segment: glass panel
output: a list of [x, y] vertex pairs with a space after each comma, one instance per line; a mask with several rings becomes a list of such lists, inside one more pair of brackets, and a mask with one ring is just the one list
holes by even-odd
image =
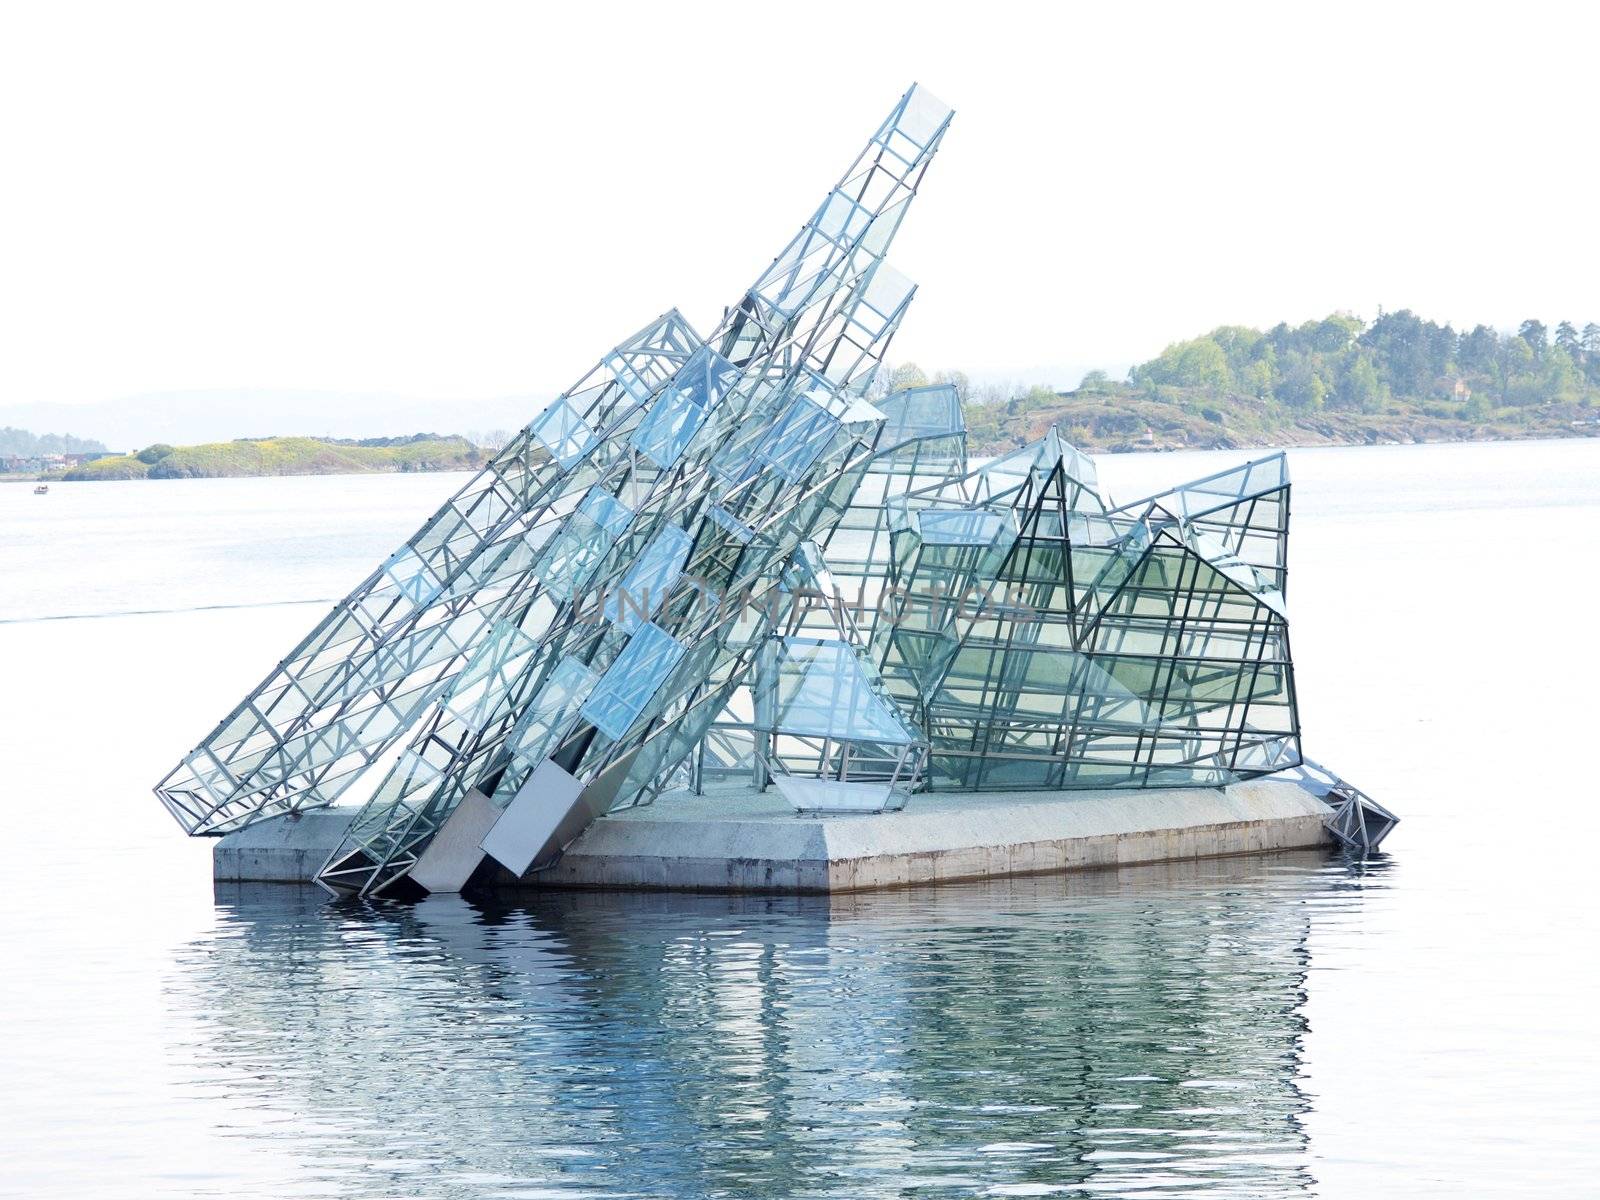
[[627, 529], [633, 518], [635, 512], [599, 486], [590, 489], [581, 502], [577, 511], [585, 515], [614, 539]]
[[592, 670], [574, 659], [567, 659], [557, 665], [529, 705], [508, 741], [508, 747], [522, 766], [529, 766], [546, 757], [556, 740], [563, 735], [582, 704], [591, 693], [600, 677]]
[[662, 530], [623, 577], [617, 589], [607, 596], [603, 609], [605, 617], [631, 633], [656, 611], [680, 576], [692, 545], [692, 538], [681, 529], [670, 525]]
[[683, 453], [711, 410], [739, 378], [739, 370], [709, 349], [701, 349], [689, 361], [657, 399], [632, 437], [632, 446], [662, 468], [670, 467]]
[[658, 626], [648, 622], [638, 629], [606, 672], [581, 710], [583, 716], [609, 737], [620, 740], [635, 722], [685, 652], [684, 646]]
[[926, 545], [989, 545], [1003, 538], [1015, 537], [1010, 520], [1002, 513], [981, 509], [927, 509], [917, 513], [919, 532]]
[[633, 517], [632, 511], [604, 490], [597, 487], [589, 491], [580, 505], [545, 549], [534, 569], [534, 574], [551, 593], [570, 601], [587, 582]]
[[814, 224], [824, 235], [843, 245], [854, 241], [867, 227], [871, 219], [871, 214], [839, 191], [835, 190], [828, 197], [815, 219]]
[[954, 384], [941, 384], [902, 390], [890, 395], [877, 406], [886, 418], [885, 430], [878, 444], [883, 449], [914, 438], [965, 433], [964, 419], [958, 394]]
[[875, 338], [886, 329], [889, 321], [915, 291], [915, 284], [890, 266], [880, 263], [874, 270], [860, 296], [860, 300], [852, 319]]
[[564, 469], [570, 468], [598, 443], [597, 435], [579, 413], [564, 399], [558, 399], [530, 426], [530, 432], [545, 446]]
[[707, 512], [713, 522], [731, 534], [739, 541], [744, 544], [748, 544], [755, 539], [755, 531], [719, 506], [712, 505]]
[[774, 469], [791, 483], [802, 477], [840, 428], [839, 421], [806, 395], [792, 400], [768, 436], [762, 442], [755, 456], [756, 461]]
[[636, 401], [643, 401], [649, 399], [652, 389], [648, 381], [639, 374], [627, 357], [619, 354], [614, 354], [605, 360], [605, 364], [612, 372], [614, 377], [627, 393], [631, 397]]
[[386, 565], [385, 571], [394, 581], [403, 595], [417, 606], [425, 605], [438, 595], [441, 585], [436, 575], [423, 559], [408, 546], [396, 552]]
[[756, 697], [756, 725], [775, 732], [902, 745], [915, 744], [921, 739], [874, 685], [871, 675], [855, 649], [846, 642], [816, 639], [784, 638], [770, 640], [765, 647]]
[[779, 312], [787, 316], [794, 316], [808, 300], [813, 301], [831, 292], [832, 286], [819, 286], [823, 277], [841, 256], [840, 251], [809, 224], [795, 238], [757, 283], [754, 291]]
[[480, 731], [501, 715], [499, 711], [531, 654], [537, 647], [537, 642], [508, 621], [496, 621], [491, 633], [472, 656], [451, 688], [446, 709], [471, 731]]
[[867, 233], [861, 242], [861, 249], [875, 257], [881, 257], [888, 249], [908, 208], [908, 199], [899, 201], [879, 213], [874, 219]]
[[952, 112], [949, 106], [923, 86], [917, 85], [909, 92], [904, 106], [895, 123], [896, 129], [920, 147], [926, 147], [948, 120]]

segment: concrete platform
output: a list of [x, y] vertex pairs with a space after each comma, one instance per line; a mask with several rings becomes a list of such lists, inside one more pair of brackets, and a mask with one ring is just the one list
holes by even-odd
[[548, 869], [517, 881], [504, 872], [493, 882], [500, 887], [637, 889], [795, 893], [829, 893], [1319, 847], [1333, 842], [1324, 822], [1330, 811], [1316, 791], [1291, 775], [1241, 783], [1222, 789], [918, 795], [903, 812], [860, 816], [797, 816], [779, 795], [747, 792], [704, 796], [668, 794], [649, 807], [612, 814], [596, 822]]
[[213, 874], [216, 881], [246, 882], [309, 883], [339, 843], [355, 814], [354, 808], [325, 808], [261, 821], [217, 840], [213, 848]]
[[[1289, 773], [1218, 789], [918, 795], [901, 813], [799, 817], [776, 792], [670, 793], [651, 806], [601, 817], [576, 839], [553, 866], [519, 879], [502, 870], [488, 880], [495, 888], [646, 890], [790, 893], [833, 893], [1313, 848], [1332, 843], [1320, 789]], [[220, 840], [214, 851], [217, 880], [307, 882], [331, 852], [352, 816], [350, 809], [332, 809], [264, 822]]]

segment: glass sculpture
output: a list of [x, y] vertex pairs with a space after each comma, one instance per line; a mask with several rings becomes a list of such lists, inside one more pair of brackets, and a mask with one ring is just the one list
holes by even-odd
[[894, 810], [918, 792], [1217, 786], [1299, 764], [1301, 752], [1284, 596], [1290, 484], [1281, 454], [1121, 506], [1099, 493], [1092, 461], [1055, 434], [983, 465], [969, 463], [961, 401], [950, 385], [883, 393], [877, 372], [916, 289], [884, 259], [950, 124], [950, 109], [918, 85], [901, 98], [809, 220], [706, 338], [672, 310], [623, 341], [517, 435], [400, 549], [326, 616], [156, 789], [189, 834], [220, 835], [270, 817], [364, 795], [358, 815], [317, 879], [336, 894], [381, 894], [399, 885], [470, 791], [506, 811], [537, 773], [559, 772], [595, 811], [651, 802], [669, 789], [776, 788], [802, 811]]

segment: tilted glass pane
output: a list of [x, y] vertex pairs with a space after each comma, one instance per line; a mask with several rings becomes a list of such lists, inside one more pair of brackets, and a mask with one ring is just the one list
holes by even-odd
[[551, 593], [570, 601], [588, 581], [632, 519], [633, 512], [604, 490], [597, 487], [588, 492], [576, 511], [565, 522], [556, 536], [543, 550], [533, 572]]
[[889, 321], [916, 290], [915, 284], [886, 263], [879, 263], [861, 293], [858, 305], [852, 315], [854, 320], [875, 337], [885, 330]]
[[895, 122], [895, 129], [920, 147], [926, 147], [949, 119], [952, 113], [951, 108], [925, 87], [917, 85], [908, 94], [903, 108]]
[[537, 648], [538, 642], [509, 622], [497, 621], [489, 635], [473, 654], [450, 689], [445, 708], [468, 728], [477, 732], [499, 717], [508, 695], [529, 656]]
[[873, 215], [839, 191], [831, 192], [814, 220], [815, 227], [826, 236], [843, 245], [854, 241], [867, 227]]
[[711, 350], [703, 348], [694, 355], [657, 399], [632, 437], [632, 446], [662, 468], [669, 467], [681, 456], [710, 412], [739, 378], [739, 370]]
[[712, 521], [735, 537], [740, 543], [749, 544], [756, 537], [755, 531], [719, 506], [713, 505], [708, 509], [708, 514]]
[[982, 509], [925, 509], [917, 514], [919, 531], [924, 543], [930, 545], [976, 545], [985, 546], [1014, 537], [1014, 527], [1004, 514]]
[[529, 704], [507, 743], [512, 753], [526, 764], [543, 759], [549, 752], [556, 738], [561, 736], [600, 678], [598, 674], [574, 659], [565, 659], [557, 666]]
[[398, 587], [402, 595], [417, 606], [425, 605], [438, 595], [441, 585], [439, 579], [419, 555], [408, 546], [396, 552], [385, 566], [385, 571]]
[[692, 545], [692, 539], [684, 530], [669, 525], [660, 532], [630, 569], [625, 573], [619, 586], [607, 596], [603, 609], [605, 617], [630, 633], [657, 610], [681, 574]]
[[853, 647], [843, 641], [783, 637], [766, 645], [757, 692], [756, 725], [775, 732], [906, 745], [921, 740], [888, 700], [875, 689], [867, 667]]
[[902, 390], [891, 395], [877, 405], [886, 418], [885, 430], [879, 441], [879, 448], [885, 448], [913, 438], [965, 432], [964, 419], [957, 390], [953, 384], [939, 384]]
[[564, 469], [572, 466], [598, 443], [598, 437], [581, 415], [564, 399], [559, 399], [531, 424], [530, 431], [546, 448]]
[[583, 716], [609, 737], [619, 739], [625, 735], [684, 654], [686, 648], [669, 634], [652, 623], [646, 623], [637, 630], [606, 672], [581, 710]]
[[608, 492], [597, 486], [587, 492], [577, 509], [613, 538], [619, 536], [633, 520], [634, 512]]
[[808, 397], [802, 396], [794, 399], [786, 409], [771, 432], [762, 442], [755, 456], [757, 461], [776, 470], [790, 482], [798, 480], [817, 458], [840, 428], [839, 421]]

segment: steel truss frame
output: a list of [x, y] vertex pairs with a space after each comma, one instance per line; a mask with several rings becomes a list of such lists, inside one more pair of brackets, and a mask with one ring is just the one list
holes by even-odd
[[1092, 462], [1050, 432], [1042, 442], [969, 471], [960, 399], [949, 386], [909, 389], [871, 403], [877, 371], [917, 289], [884, 259], [950, 123], [950, 109], [916, 85], [895, 106], [809, 220], [705, 339], [672, 309], [605, 354], [313, 629], [158, 786], [157, 795], [189, 834], [219, 835], [268, 817], [334, 803], [359, 779], [380, 778], [318, 878], [333, 893], [377, 895], [396, 887], [471, 790], [504, 808], [544, 762], [626, 805], [649, 803], [666, 788], [735, 778], [807, 797], [880, 783], [891, 808], [916, 789], [1210, 786], [1299, 763], [1299, 730], [1284, 605], [1289, 485], [1281, 454], [1120, 507], [1099, 495]]

